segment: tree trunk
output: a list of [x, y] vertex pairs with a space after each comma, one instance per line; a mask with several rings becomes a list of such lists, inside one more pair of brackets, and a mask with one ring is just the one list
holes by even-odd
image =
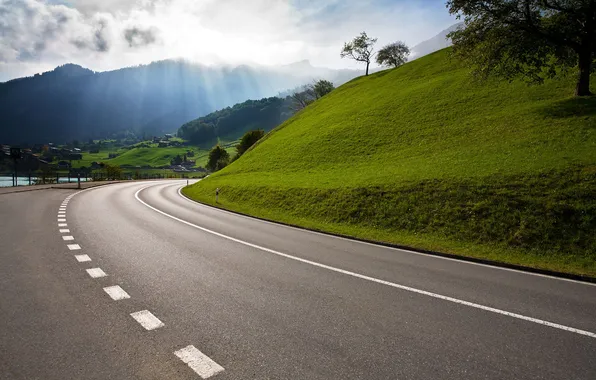
[[579, 75], [575, 95], [578, 96], [587, 96], [592, 95], [590, 91], [590, 79], [592, 60], [591, 53], [590, 49], [584, 49], [586, 50], [579, 54], [579, 60], [578, 64], [579, 68]]
[[370, 62], [367, 62], [366, 71], [366, 76], [370, 75], [369, 74], [369, 68]]

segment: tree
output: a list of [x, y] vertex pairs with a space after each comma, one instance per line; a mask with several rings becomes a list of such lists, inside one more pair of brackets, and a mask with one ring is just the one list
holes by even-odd
[[230, 156], [229, 158], [229, 153], [218, 145], [215, 145], [209, 153], [209, 158], [207, 163], [206, 168], [214, 172], [223, 169], [229, 162]]
[[181, 156], [178, 154], [171, 160], [171, 164], [174, 165], [181, 165], [183, 161]]
[[380, 65], [398, 67], [406, 63], [410, 54], [410, 50], [404, 42], [398, 41], [399, 42], [392, 43], [383, 47], [377, 54], [376, 62]]
[[264, 130], [254, 130], [248, 132], [241, 138], [240, 143], [236, 146], [237, 156], [238, 158], [242, 155], [258, 141], [262, 138], [265, 134]]
[[319, 80], [309, 84], [301, 87], [297, 90], [290, 96], [292, 100], [292, 107], [296, 112], [304, 108], [316, 100], [324, 96], [334, 90], [335, 88], [332, 82], [325, 80]]
[[562, 71], [575, 66], [579, 72], [575, 94], [580, 97], [590, 95], [590, 75], [594, 66], [596, 43], [596, 0], [504, 0], [500, 1], [458, 0], [449, 0], [447, 3], [450, 13], [465, 18], [465, 27], [453, 32], [449, 36], [453, 41], [455, 54], [473, 65], [475, 73], [483, 77], [493, 74], [510, 79], [521, 76], [533, 82], [542, 83], [544, 79], [554, 77]]
[[106, 172], [106, 176], [108, 180], [118, 180], [120, 179], [122, 175], [122, 171], [120, 167], [115, 165], [104, 164], [104, 167]]
[[315, 95], [313, 89], [308, 84], [300, 90], [295, 91], [291, 96], [292, 102], [292, 107], [294, 111], [298, 111], [304, 108], [310, 104], [315, 100]]
[[367, 36], [366, 32], [362, 32], [359, 36], [355, 37], [351, 42], [346, 42], [340, 54], [341, 58], [349, 58], [357, 61], [366, 63], [366, 74], [368, 77], [369, 71], [369, 67], [371, 59], [374, 49], [374, 45], [377, 41], [377, 39], [372, 39]]
[[312, 85], [311, 86], [312, 91], [316, 99], [318, 99], [326, 95], [335, 89], [335, 88], [332, 82], [325, 80], [318, 80]]

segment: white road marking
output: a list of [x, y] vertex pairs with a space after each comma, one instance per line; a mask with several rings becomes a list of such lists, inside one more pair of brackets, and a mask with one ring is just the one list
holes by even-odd
[[139, 189], [135, 194], [135, 199], [147, 207], [165, 216], [197, 229], [228, 240], [286, 258], [353, 277], [399, 289], [466, 306], [535, 323], [578, 334], [587, 336], [592, 338], [596, 338], [596, 333], [578, 329], [563, 325], [518, 314], [495, 308], [462, 300], [452, 297], [442, 295], [411, 287], [375, 278], [305, 259], [287, 254], [234, 238], [208, 229], [194, 224], [166, 213], [148, 204], [139, 198], [139, 193], [150, 186]]
[[66, 222], [66, 219], [62, 218], [58, 218], [57, 221], [60, 222]]
[[102, 269], [98, 268], [92, 268], [86, 270], [89, 275], [93, 278], [95, 278], [106, 277], [107, 275]]
[[75, 255], [75, 259], [76, 258], [78, 262], [88, 262], [92, 261], [90, 257], [87, 255]]
[[65, 223], [59, 223], [58, 226], [61, 227], [67, 227], [67, 224]]
[[59, 215], [62, 214], [66, 214], [66, 211], [59, 211], [58, 213]]
[[190, 367], [196, 373], [202, 378], [206, 379], [224, 371], [224, 368], [215, 362], [192, 345], [186, 347], [174, 352], [174, 354]]
[[67, 207], [65, 206], [63, 206], [59, 208], [59, 211], [66, 211]]
[[133, 318], [147, 330], [152, 330], [164, 326], [164, 324], [156, 317], [152, 313], [147, 310], [140, 311], [130, 314]]
[[360, 240], [351, 239], [347, 237], [338, 236], [289, 225], [285, 225], [262, 219], [255, 218], [197, 202], [183, 195], [181, 191], [185, 186], [178, 188], [178, 195], [187, 201], [201, 206], [210, 208], [220, 212], [226, 213], [234, 216], [276, 226], [277, 227], [285, 228], [336, 239], [347, 241], [353, 243], [371, 246], [378, 248], [386, 249], [401, 252], [406, 252], [427, 258], [431, 258], [457, 262], [458, 263], [479, 266], [496, 270], [506, 271], [539, 277], [591, 286], [596, 286], [596, 283], [594, 283], [549, 275], [545, 274], [537, 273], [516, 269], [503, 267], [455, 258], [429, 254], [410, 250], [403, 248], [399, 248], [377, 244]]
[[72, 236], [62, 236], [63, 240], [66, 241], [70, 241], [74, 240], [74, 237]]
[[67, 246], [69, 250], [80, 250], [81, 248], [79, 244], [68, 244]]
[[120, 286], [116, 285], [115, 286], [105, 287], [103, 289], [112, 299], [117, 301], [118, 300], [129, 299], [130, 297]]
[[59, 232], [62, 233], [70, 233], [70, 230], [68, 229], [59, 229]]

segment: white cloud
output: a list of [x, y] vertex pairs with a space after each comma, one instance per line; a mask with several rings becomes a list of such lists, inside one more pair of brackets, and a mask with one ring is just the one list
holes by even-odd
[[307, 59], [316, 65], [335, 67], [355, 67], [354, 62], [339, 59], [339, 51], [343, 43], [365, 29], [370, 36], [378, 37], [380, 45], [399, 39], [412, 45], [431, 37], [454, 22], [440, 1], [399, 1], [377, 0], [345, 1], [335, 0], [317, 1], [295, 0], [147, 0], [132, 1], [110, 0], [0, 0], [0, 81], [18, 76], [31, 75], [70, 61], [98, 71], [106, 70], [163, 59], [180, 57], [204, 63], [231, 63], [283, 64]]

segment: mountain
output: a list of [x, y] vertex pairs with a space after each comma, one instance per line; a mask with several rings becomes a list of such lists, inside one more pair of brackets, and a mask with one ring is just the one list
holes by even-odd
[[308, 61], [286, 66], [236, 66], [211, 67], [179, 60], [166, 60], [145, 65], [98, 73], [74, 64], [63, 65], [50, 72], [0, 83], [0, 141], [4, 143], [26, 143], [62, 142], [95, 138], [118, 137], [132, 132], [138, 136], [173, 132], [185, 122], [249, 99], [259, 99], [275, 95], [281, 91], [299, 86], [318, 78], [326, 79], [341, 84], [359, 75], [356, 70], [334, 70], [312, 67]]
[[464, 22], [460, 22], [444, 30], [434, 37], [428, 40], [422, 42], [415, 46], [410, 50], [412, 51], [411, 58], [416, 59], [427, 55], [437, 51], [448, 47], [452, 45], [451, 40], [447, 38], [447, 35], [453, 31], [455, 31], [464, 26]]
[[596, 275], [596, 108], [595, 100], [569, 97], [575, 88], [575, 76], [572, 72], [538, 86], [528, 86], [525, 82], [490, 79], [486, 82], [470, 80], [469, 70], [450, 56], [450, 49], [445, 49], [399, 67], [352, 80], [304, 109], [269, 133], [241, 158], [183, 192], [203, 202], [214, 204], [215, 189], [220, 188], [218, 207], [314, 229], [441, 252], [472, 256], [547, 269]]

